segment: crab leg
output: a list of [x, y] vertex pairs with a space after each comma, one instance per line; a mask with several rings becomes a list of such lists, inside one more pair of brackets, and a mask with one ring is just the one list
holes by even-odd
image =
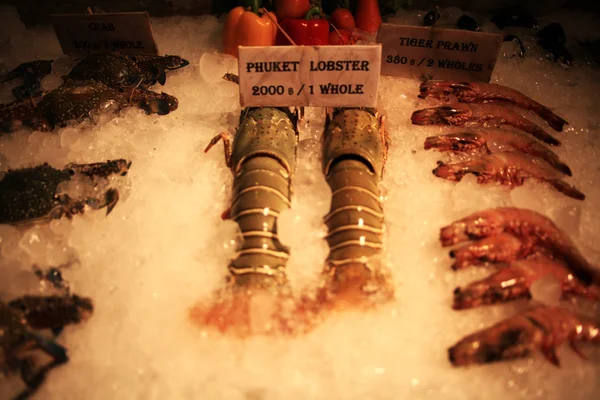
[[49, 371], [69, 361], [66, 347], [65, 348], [54, 341], [34, 332], [28, 332], [27, 336], [33, 343], [34, 348], [40, 349], [50, 356], [54, 360], [34, 371], [34, 362], [29, 357], [23, 361], [23, 365], [21, 369], [21, 378], [27, 387], [13, 399], [18, 400], [23, 400], [27, 399], [34, 394], [44, 381], [46, 376]]
[[[15, 398], [25, 399], [32, 395], [43, 382], [47, 373], [52, 369], [68, 361], [67, 350], [53, 340], [37, 333], [33, 329], [52, 329], [56, 334], [67, 324], [78, 323], [92, 315], [93, 307], [91, 299], [72, 295], [74, 296], [25, 296], [14, 300], [7, 304], [0, 301], [0, 353], [5, 360], [0, 360], [0, 366], [7, 366], [8, 372], [20, 370], [22, 380], [28, 387]], [[52, 357], [52, 361], [42, 366], [36, 365], [36, 356], [30, 353], [40, 350]]]

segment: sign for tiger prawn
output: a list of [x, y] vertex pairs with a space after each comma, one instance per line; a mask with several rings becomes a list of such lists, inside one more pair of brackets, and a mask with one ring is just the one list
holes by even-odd
[[330, 107], [376, 107], [381, 60], [381, 45], [358, 45], [356, 46], [295, 46], [239, 47], [239, 70], [240, 100], [242, 107], [257, 106], [307, 106]]
[[386, 75], [430, 79], [471, 80], [489, 82], [503, 41], [503, 35], [461, 30], [388, 24], [382, 24], [376, 40], [383, 45], [381, 74]]
[[142, 54], [158, 54], [158, 49], [154, 39], [148, 12], [125, 12], [123, 13], [103, 13], [72, 15], [68, 14], [61, 14], [51, 15], [53, 27], [64, 54], [82, 56], [91, 52], [108, 51], [115, 51]]

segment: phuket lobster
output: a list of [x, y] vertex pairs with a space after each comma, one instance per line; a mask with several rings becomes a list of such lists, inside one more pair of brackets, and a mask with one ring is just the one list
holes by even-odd
[[[331, 209], [324, 219], [329, 231], [327, 238], [330, 249], [324, 274], [324, 285], [317, 290], [315, 295], [304, 295], [298, 300], [291, 299], [285, 268], [290, 250], [279, 241], [277, 233], [277, 220], [280, 213], [290, 207], [298, 137], [297, 124], [298, 117], [286, 108], [263, 107], [244, 109], [240, 119], [240, 125], [232, 141], [227, 134], [218, 134], [208, 145], [206, 152], [220, 140], [224, 141], [226, 162], [234, 174], [231, 209], [226, 215], [239, 224], [244, 239], [229, 266], [229, 287], [221, 291], [217, 302], [208, 307], [199, 304], [191, 310], [191, 317], [202, 324], [215, 326], [222, 332], [232, 332], [240, 336], [258, 333], [295, 333], [308, 330], [323, 312], [340, 304], [362, 305], [393, 297], [393, 293], [386, 274], [377, 261], [381, 255], [383, 244], [383, 213], [378, 186], [387, 154], [388, 141], [380, 118], [375, 110], [358, 108], [335, 109], [328, 115], [323, 136], [323, 172], [332, 191]], [[272, 308], [264, 322], [253, 320], [252, 304]], [[266, 305], [258, 302], [267, 297]]]
[[380, 197], [379, 182], [382, 175], [387, 155], [389, 141], [382, 123], [382, 119], [374, 109], [358, 108], [338, 108], [328, 114], [323, 139], [323, 171], [332, 192], [331, 211], [323, 218], [328, 228], [327, 241], [330, 249], [325, 272], [327, 276], [327, 289], [337, 303], [359, 304], [376, 294], [375, 298], [392, 298], [393, 292], [386, 278], [386, 274], [377, 261], [381, 254], [383, 246], [384, 216]]
[[[240, 123], [233, 139], [226, 133], [218, 134], [207, 146], [205, 153], [221, 139], [224, 143], [226, 164], [234, 173], [231, 208], [225, 215], [239, 224], [243, 238], [235, 257], [230, 261], [228, 279], [229, 287], [222, 291], [218, 302], [208, 309], [198, 306], [192, 309], [192, 318], [209, 325], [214, 325], [223, 332], [233, 330], [241, 336], [263, 330], [262, 326], [258, 329], [256, 321], [251, 321], [250, 302], [262, 294], [282, 296], [288, 295], [287, 278], [285, 270], [290, 250], [279, 241], [277, 231], [277, 219], [281, 212], [290, 208], [292, 191], [291, 181], [295, 168], [298, 137], [297, 123], [298, 117], [286, 108], [262, 107], [244, 109], [240, 117]], [[279, 328], [270, 320], [264, 324], [267, 331]], [[270, 300], [277, 308], [285, 302]], [[280, 315], [280, 310], [275, 310], [273, 316]], [[284, 326], [286, 321], [280, 320]]]

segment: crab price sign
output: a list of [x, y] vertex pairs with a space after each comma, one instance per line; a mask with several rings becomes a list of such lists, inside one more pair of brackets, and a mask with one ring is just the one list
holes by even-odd
[[239, 72], [240, 100], [242, 107], [261, 106], [372, 107], [376, 107], [381, 58], [381, 45], [358, 45], [356, 46], [291, 46], [239, 47]]
[[386, 75], [430, 79], [471, 80], [489, 82], [498, 57], [503, 39], [502, 35], [496, 34], [430, 27], [409, 26], [390, 24], [382, 24], [378, 33], [377, 42], [382, 43], [382, 63], [381, 74]]
[[59, 14], [51, 15], [52, 24], [64, 54], [80, 56], [91, 52], [108, 51], [116, 51], [128, 53], [147, 54], [158, 55], [158, 49], [154, 39], [148, 12], [125, 12], [121, 13], [71, 14]]

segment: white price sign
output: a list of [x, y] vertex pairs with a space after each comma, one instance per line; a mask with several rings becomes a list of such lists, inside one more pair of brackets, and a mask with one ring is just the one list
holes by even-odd
[[386, 24], [382, 24], [378, 33], [377, 41], [383, 45], [381, 74], [386, 75], [427, 79], [475, 80], [489, 82], [498, 57], [503, 39], [502, 35], [496, 34], [430, 27], [423, 27]]
[[239, 47], [239, 68], [240, 100], [242, 107], [259, 106], [306, 106], [329, 107], [376, 107], [377, 94], [381, 62], [381, 45], [371, 45], [341, 46], [291, 46]]
[[91, 52], [114, 51], [142, 54], [158, 54], [158, 49], [155, 43], [148, 13], [144, 12], [125, 12], [123, 13], [106, 13], [71, 15], [67, 14], [51, 15], [53, 27], [64, 53], [68, 55], [84, 56]]

